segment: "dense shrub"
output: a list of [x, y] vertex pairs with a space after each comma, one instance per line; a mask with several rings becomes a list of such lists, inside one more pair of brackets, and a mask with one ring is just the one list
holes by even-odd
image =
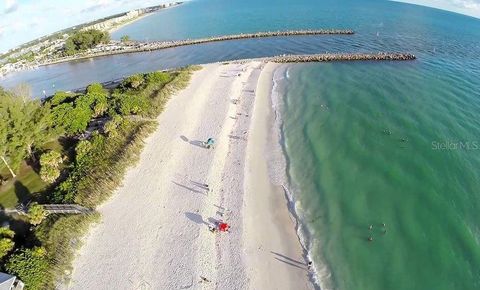
[[42, 180], [48, 183], [53, 183], [60, 175], [60, 170], [59, 166], [64, 162], [60, 153], [56, 151], [50, 151], [41, 155], [40, 162], [41, 167], [40, 172], [40, 176]]
[[93, 113], [89, 106], [85, 106], [84, 104], [74, 106], [72, 103], [63, 103], [53, 108], [52, 113], [55, 124], [60, 128], [68, 135], [74, 135], [81, 132], [85, 131], [91, 118]]
[[123, 119], [122, 118], [120, 115], [115, 115], [112, 119], [105, 124], [104, 128], [104, 132], [110, 137], [115, 137], [118, 135], [118, 131], [117, 129], [118, 127], [121, 123]]
[[133, 89], [135, 90], [141, 88], [139, 87], [145, 83], [145, 81], [144, 76], [141, 74], [136, 74], [126, 78], [126, 79], [122, 81], [121, 86], [124, 90]]
[[170, 81], [172, 77], [173, 76], [169, 73], [163, 72], [151, 72], [146, 75], [146, 79], [148, 84], [156, 83], [157, 84], [164, 84]]
[[87, 87], [87, 91], [86, 93], [87, 97], [89, 100], [89, 104], [91, 108], [93, 111], [93, 115], [94, 117], [98, 117], [102, 115], [107, 111], [108, 107], [108, 103], [107, 99], [108, 95], [107, 91], [104, 89], [102, 85], [98, 83], [94, 83]]
[[139, 152], [143, 146], [142, 140], [155, 128], [156, 122], [142, 122], [123, 119], [117, 127], [118, 133], [114, 136], [107, 136], [99, 134], [94, 134], [89, 141], [82, 141], [77, 145], [75, 163], [74, 168], [67, 179], [58, 186], [55, 198], [57, 202], [75, 202], [90, 207], [94, 207], [109, 196], [121, 181], [125, 170], [137, 160]]
[[15, 234], [13, 231], [6, 227], [0, 227], [0, 260], [4, 258], [14, 247], [14, 243], [13, 239]]
[[112, 94], [112, 105], [117, 113], [122, 115], [141, 114], [146, 111], [149, 106], [149, 102], [145, 95], [140, 94], [117, 93], [119, 92]]
[[195, 66], [191, 66], [170, 74], [170, 81], [166, 84], [161, 82], [159, 83], [151, 83], [146, 89], [149, 94], [150, 103], [147, 111], [143, 115], [151, 117], [155, 117], [159, 115], [163, 110], [165, 105], [169, 98], [173, 95], [179, 90], [183, 89], [188, 85], [192, 72], [199, 69], [200, 67]]
[[37, 225], [41, 223], [43, 221], [47, 214], [42, 205], [39, 204], [34, 202], [29, 206], [27, 214], [29, 221], [32, 225]]
[[62, 91], [57, 91], [49, 101], [49, 102], [52, 106], [56, 106], [62, 103], [72, 101], [75, 96], [74, 94]]
[[50, 279], [48, 257], [45, 249], [41, 247], [30, 249], [20, 249], [12, 254], [5, 265], [6, 270], [11, 274], [15, 275], [25, 283], [26, 289], [31, 290], [43, 289]]
[[46, 250], [48, 254], [50, 264], [49, 268], [51, 276], [55, 277], [55, 282], [67, 282], [65, 281], [57, 281], [70, 272], [71, 268], [71, 263], [73, 259], [75, 250], [77, 250], [81, 245], [81, 238], [87, 231], [91, 223], [99, 220], [99, 213], [91, 213], [93, 214], [64, 216], [56, 217], [50, 217], [43, 222], [36, 230], [36, 236]]

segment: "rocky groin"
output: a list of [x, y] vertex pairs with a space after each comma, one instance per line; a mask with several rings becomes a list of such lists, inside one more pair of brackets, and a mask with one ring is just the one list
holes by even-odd
[[366, 61], [370, 60], [375, 61], [401, 61], [414, 60], [416, 59], [415, 55], [408, 53], [379, 53], [375, 54], [367, 53], [328, 53], [324, 54], [319, 54], [297, 55], [284, 55], [262, 58], [262, 61], [268, 62], [285, 63], [294, 63], [317, 62], [344, 61]]
[[321, 29], [317, 30], [299, 30], [277, 31], [238, 34], [195, 39], [189, 39], [174, 41], [166, 41], [138, 42], [134, 41], [125, 43], [117, 42], [113, 42], [106, 45], [99, 46], [88, 51], [78, 54], [74, 56], [57, 58], [41, 64], [39, 65], [46, 65], [75, 60], [95, 57], [112, 55], [126, 53], [133, 53], [158, 50], [182, 46], [193, 45], [215, 42], [234, 40], [259, 38], [274, 37], [302, 36], [325, 35], [350, 35], [354, 34], [354, 30], [344, 29]]

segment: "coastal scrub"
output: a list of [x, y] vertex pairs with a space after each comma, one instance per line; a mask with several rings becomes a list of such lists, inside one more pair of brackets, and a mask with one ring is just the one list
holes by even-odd
[[[137, 162], [146, 137], [155, 130], [158, 124], [156, 118], [161, 112], [170, 96], [187, 85], [195, 66], [168, 72], [156, 72], [135, 75], [126, 79], [116, 88], [104, 88], [101, 84], [95, 83], [87, 87], [85, 93], [74, 93], [58, 92], [52, 97], [41, 102], [28, 100], [24, 102], [17, 96], [5, 91], [1, 94], [8, 96], [2, 100], [9, 106], [0, 106], [2, 115], [6, 121], [0, 128], [0, 133], [9, 130], [9, 134], [0, 134], [0, 148], [6, 163], [11, 164], [12, 177], [20, 169], [35, 172], [47, 183], [43, 191], [35, 192], [24, 186], [22, 178], [15, 180], [15, 194], [20, 189], [24, 192], [26, 200], [33, 201], [27, 211], [27, 235], [21, 237], [18, 244], [14, 244], [9, 235], [4, 237], [2, 246], [4, 262], [1, 266], [7, 272], [17, 276], [23, 281], [28, 289], [53, 289], [58, 282], [63, 283], [68, 281], [75, 250], [81, 246], [81, 238], [88, 230], [89, 226], [100, 218], [96, 212], [80, 215], [49, 215], [41, 203], [74, 203], [93, 209], [107, 199], [121, 183], [126, 170]], [[15, 120], [25, 120], [22, 124], [30, 124], [34, 121], [38, 121], [40, 125], [32, 123], [33, 132], [28, 131], [26, 125], [19, 127], [18, 122], [14, 124]], [[53, 138], [60, 148], [51, 148], [50, 143]], [[9, 185], [13, 182], [11, 177], [4, 184]], [[40, 141], [40, 136], [49, 136], [46, 140]], [[21, 152], [14, 152], [12, 148], [21, 148]], [[13, 125], [21, 129], [12, 131]], [[42, 127], [46, 132], [40, 134]], [[18, 145], [13, 142], [23, 141]]]

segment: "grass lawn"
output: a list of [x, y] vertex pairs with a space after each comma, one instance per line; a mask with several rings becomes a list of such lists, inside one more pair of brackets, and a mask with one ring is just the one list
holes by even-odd
[[[8, 178], [4, 184], [0, 186], [0, 208], [14, 208], [19, 203], [31, 198], [32, 193], [40, 192], [46, 189], [47, 185], [46, 183], [42, 181], [38, 173], [30, 166], [27, 163], [23, 162], [18, 172], [15, 180], [13, 180], [6, 166], [0, 164], [0, 175], [4, 178]], [[45, 144], [43, 150], [56, 150], [66, 155], [65, 147], [58, 140], [54, 140]]]
[[[0, 188], [0, 206], [4, 208], [14, 208], [18, 203], [29, 199], [32, 193], [38, 192], [44, 190], [47, 185], [41, 180], [39, 175], [29, 166], [25, 163], [23, 163], [15, 180], [10, 179], [4, 184]], [[6, 170], [1, 170], [0, 173], [3, 176], [9, 176], [8, 171]]]

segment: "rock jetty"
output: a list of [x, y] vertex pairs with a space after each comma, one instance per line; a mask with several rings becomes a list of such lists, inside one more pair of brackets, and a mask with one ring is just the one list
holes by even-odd
[[189, 39], [174, 41], [165, 41], [139, 42], [133, 41], [126, 43], [122, 43], [117, 41], [113, 41], [106, 45], [102, 45], [82, 53], [69, 57], [61, 57], [39, 65], [46, 65], [75, 60], [95, 57], [112, 55], [126, 53], [133, 53], [158, 50], [182, 46], [193, 45], [215, 42], [234, 40], [258, 38], [275, 37], [298, 36], [329, 35], [350, 35], [354, 34], [354, 30], [344, 29], [346, 30], [336, 29], [322, 29], [318, 30], [299, 30], [277, 31], [238, 34], [195, 39]]
[[363, 53], [333, 53], [329, 54], [327, 53], [325, 54], [319, 54], [297, 55], [283, 55], [264, 58], [260, 60], [265, 62], [286, 63], [293, 63], [316, 62], [346, 61], [402, 61], [415, 60], [416, 56], [412, 54], [408, 53], [379, 53], [375, 54]]
[[223, 41], [244, 39], [272, 37], [293, 36], [318, 35], [350, 35], [355, 34], [353, 30], [322, 30], [301, 30], [279, 31], [262, 32], [252, 33], [245, 33], [232, 35], [228, 35], [215, 37], [211, 37], [198, 39], [189, 39], [177, 41], [157, 42], [141, 43], [139, 48], [143, 45], [154, 47], [151, 49], [158, 49], [174, 47], [178, 46], [199, 44], [203, 43]]

